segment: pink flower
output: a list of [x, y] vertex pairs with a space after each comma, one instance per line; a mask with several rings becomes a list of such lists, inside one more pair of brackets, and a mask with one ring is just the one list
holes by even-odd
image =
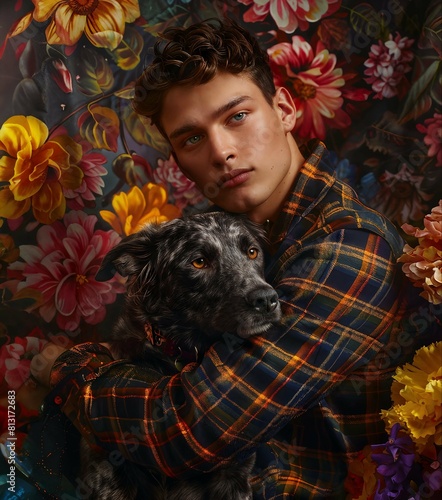
[[291, 44], [285, 42], [275, 45], [268, 50], [271, 66], [274, 71], [276, 85], [287, 85], [288, 81], [297, 109], [297, 119], [295, 130], [300, 137], [324, 139], [328, 128], [342, 129], [348, 127], [352, 121], [346, 112], [342, 110], [343, 100], [341, 89], [345, 84], [342, 69], [336, 67], [336, 56], [328, 52], [320, 40], [317, 44], [315, 54], [309, 43], [303, 38], [299, 36], [293, 36]]
[[182, 211], [187, 205], [196, 205], [204, 199], [200, 191], [196, 188], [195, 183], [184, 176], [172, 156], [167, 160], [158, 159], [158, 167], [153, 174], [155, 182], [166, 186], [169, 185], [173, 188], [172, 196], [174, 197], [174, 204]]
[[93, 152], [87, 153], [88, 146], [82, 143], [83, 151], [83, 155], [81, 160], [78, 164], [84, 175], [80, 186], [75, 189], [64, 189], [64, 194], [69, 208], [75, 210], [84, 210], [85, 204], [94, 206], [95, 199], [96, 195], [102, 195], [102, 187], [104, 187], [104, 182], [101, 177], [107, 174], [107, 169], [103, 166], [107, 161], [106, 157], [99, 153]]
[[404, 254], [397, 260], [404, 263], [402, 269], [406, 276], [413, 282], [415, 286], [423, 289], [421, 295], [433, 304], [442, 304], [442, 200], [440, 200], [438, 205], [432, 209], [431, 213], [425, 216], [424, 221], [424, 229], [420, 229], [407, 224], [402, 225], [402, 229], [409, 235], [418, 238], [418, 243], [414, 248], [407, 244], [404, 246]]
[[424, 143], [429, 146], [428, 155], [430, 157], [436, 157], [436, 166], [442, 166], [442, 114], [434, 113], [433, 117], [429, 118], [424, 121], [424, 125], [420, 124], [417, 124], [416, 127], [421, 133], [425, 134]]
[[14, 342], [9, 344], [3, 345], [0, 350], [0, 373], [3, 377], [9, 388], [15, 390], [19, 389], [24, 382], [29, 378], [30, 372], [30, 364], [33, 356], [40, 352], [48, 341], [31, 336], [27, 336], [23, 338], [17, 336]]
[[23, 244], [20, 248], [20, 255], [24, 262], [11, 265], [12, 271], [20, 271], [23, 278], [17, 288], [18, 292], [24, 288], [35, 289], [41, 293], [41, 302], [37, 306], [40, 314], [45, 321], [50, 322], [55, 318], [59, 327], [67, 331], [76, 331], [82, 319], [89, 324], [97, 324], [104, 319], [106, 312], [105, 305], [115, 302], [116, 294], [124, 291], [124, 287], [113, 280], [105, 283], [95, 281], [95, 275], [105, 254], [119, 242], [120, 238], [115, 231], [93, 230], [98, 218], [81, 212], [71, 211], [64, 217], [63, 222], [58, 221], [49, 226], [41, 227], [37, 233], [37, 246]]
[[304, 31], [308, 29], [310, 23], [316, 22], [323, 18], [332, 14], [340, 8], [341, 0], [314, 0], [294, 2], [290, 0], [239, 0], [240, 3], [252, 6], [244, 13], [244, 21], [249, 22], [263, 21], [269, 13], [276, 23], [279, 29], [288, 33], [294, 32], [298, 27]]
[[380, 40], [378, 44], [372, 45], [370, 50], [369, 57], [364, 63], [367, 68], [363, 73], [369, 77], [365, 78], [366, 82], [372, 85], [372, 89], [376, 93], [374, 97], [378, 99], [389, 98], [399, 95], [401, 98], [405, 93], [407, 85], [405, 78], [405, 74], [411, 71], [411, 67], [408, 63], [413, 59], [413, 53], [408, 49], [415, 41], [406, 37], [402, 38], [397, 33], [395, 38], [390, 34], [387, 43]]

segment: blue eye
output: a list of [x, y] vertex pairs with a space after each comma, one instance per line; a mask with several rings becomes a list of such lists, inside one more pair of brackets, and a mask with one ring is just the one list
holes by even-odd
[[201, 138], [201, 136], [197, 135], [195, 135], [189, 138], [185, 141], [186, 144], [190, 144], [192, 145], [197, 143]]
[[232, 117], [232, 120], [239, 121], [243, 120], [245, 118], [246, 114], [245, 112], [240, 112], [236, 114]]

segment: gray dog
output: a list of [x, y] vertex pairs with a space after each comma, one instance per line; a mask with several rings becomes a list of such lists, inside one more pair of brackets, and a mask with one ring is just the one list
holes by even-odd
[[[126, 304], [112, 334], [111, 348], [116, 358], [127, 358], [152, 368], [163, 374], [175, 374], [185, 363], [198, 361], [207, 348], [224, 334], [234, 334], [244, 339], [264, 332], [282, 316], [277, 293], [264, 279], [262, 246], [266, 240], [260, 227], [245, 218], [218, 212], [208, 212], [156, 225], [148, 225], [139, 232], [125, 238], [107, 254], [97, 275], [97, 280], [107, 280], [117, 271], [127, 278]], [[98, 499], [207, 500], [250, 500], [252, 495], [248, 479], [255, 458], [190, 480], [174, 480], [128, 462], [116, 468], [103, 467], [100, 471], [100, 457], [82, 442], [82, 479], [93, 492], [90, 498]]]

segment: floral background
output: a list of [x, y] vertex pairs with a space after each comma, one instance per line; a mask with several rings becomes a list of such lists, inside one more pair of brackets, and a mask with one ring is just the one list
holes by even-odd
[[[294, 134], [300, 143], [312, 137], [321, 138], [333, 152], [337, 175], [352, 185], [364, 202], [391, 218], [407, 241], [402, 259], [404, 271], [436, 310], [442, 301], [442, 192], [442, 40], [442, 8], [439, 0], [375, 0], [368, 2], [353, 0], [229, 0], [225, 2], [204, 0], [9, 0], [0, 2], [0, 404], [2, 453], [7, 456], [6, 418], [7, 392], [14, 389], [17, 400], [17, 423], [21, 440], [26, 436], [27, 425], [35, 419], [42, 394], [29, 379], [29, 360], [50, 340], [67, 345], [106, 337], [121, 303], [124, 284], [118, 281], [97, 282], [94, 277], [103, 256], [123, 237], [135, 231], [146, 221], [163, 221], [204, 208], [206, 204], [199, 192], [178, 170], [166, 142], [148, 121], [138, 118], [131, 109], [133, 83], [151, 57], [156, 34], [171, 25], [186, 25], [211, 17], [232, 17], [257, 36], [270, 57], [276, 84], [288, 87], [299, 110]], [[441, 392], [440, 343], [435, 344], [416, 354], [416, 363], [399, 373], [396, 387], [391, 409], [385, 409], [385, 421], [392, 438], [378, 449], [365, 450], [350, 468], [348, 482], [349, 498], [386, 498], [394, 484], [397, 498], [412, 486], [418, 498], [427, 498], [441, 487]], [[413, 419], [432, 423], [422, 435], [412, 434], [417, 425], [406, 416], [421, 399], [428, 402]], [[414, 386], [404, 374], [408, 369], [413, 374]]]

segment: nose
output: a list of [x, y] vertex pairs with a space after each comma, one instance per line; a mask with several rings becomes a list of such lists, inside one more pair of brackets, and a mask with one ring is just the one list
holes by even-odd
[[247, 295], [246, 298], [247, 303], [260, 313], [269, 313], [275, 310], [278, 304], [278, 296], [275, 290], [266, 286], [265, 288], [259, 288], [254, 290]]
[[223, 166], [227, 163], [231, 163], [236, 157], [236, 154], [234, 144], [232, 143], [232, 139], [227, 131], [218, 129], [213, 133], [210, 139], [211, 155], [211, 161], [213, 165], [218, 166]]

